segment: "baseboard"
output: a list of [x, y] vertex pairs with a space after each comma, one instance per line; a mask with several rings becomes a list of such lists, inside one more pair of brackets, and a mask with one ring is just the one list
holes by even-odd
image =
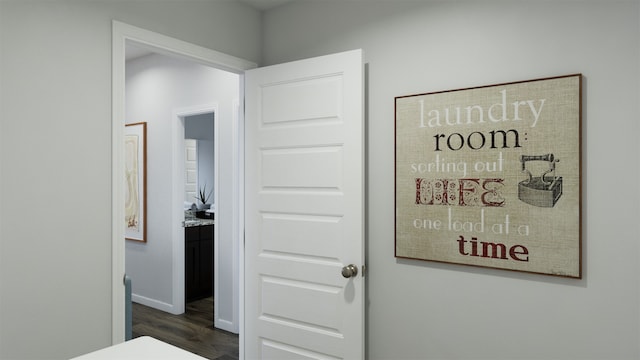
[[227, 331], [233, 333], [238, 334], [238, 330], [237, 330], [232, 322], [226, 320], [220, 319], [216, 319], [214, 326], [219, 329]]
[[170, 304], [157, 300], [135, 294], [132, 294], [132, 301], [140, 304], [160, 310], [166, 312], [177, 315], [181, 312], [176, 312], [176, 308], [174, 305]]

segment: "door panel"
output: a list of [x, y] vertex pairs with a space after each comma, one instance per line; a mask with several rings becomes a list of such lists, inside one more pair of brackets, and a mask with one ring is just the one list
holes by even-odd
[[[263, 123], [266, 125], [290, 122], [317, 121], [322, 122], [323, 119], [337, 119], [340, 115], [340, 102], [342, 95], [342, 74], [323, 74], [319, 77], [297, 79], [289, 82], [272, 84], [264, 87], [262, 91], [263, 103]], [[317, 101], [319, 99], [327, 99], [327, 102]]]
[[246, 73], [245, 176], [245, 356], [249, 359], [360, 359], [364, 357], [364, 281], [362, 274], [346, 279], [341, 274], [342, 267], [348, 264], [364, 265], [364, 220], [363, 71], [361, 50], [348, 52], [252, 70]]
[[339, 191], [343, 176], [342, 169], [342, 148], [337, 146], [325, 147], [310, 148], [265, 149], [262, 153], [262, 184], [265, 189], [290, 188], [307, 188], [311, 190], [325, 189], [335, 191]]

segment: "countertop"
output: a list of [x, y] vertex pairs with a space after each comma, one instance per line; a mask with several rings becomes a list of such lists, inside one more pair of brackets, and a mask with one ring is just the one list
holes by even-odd
[[183, 227], [189, 227], [200, 226], [213, 225], [215, 224], [215, 220], [211, 219], [206, 219], [194, 218], [192, 219], [186, 219], [183, 223]]
[[206, 216], [204, 212], [199, 211], [185, 210], [185, 219], [182, 225], [184, 227], [190, 227], [211, 225], [215, 225], [215, 212], [207, 211]]

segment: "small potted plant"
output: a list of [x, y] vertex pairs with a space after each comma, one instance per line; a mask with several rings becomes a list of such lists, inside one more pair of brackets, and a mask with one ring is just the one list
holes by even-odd
[[201, 203], [199, 205], [198, 203], [198, 208], [202, 210], [203, 209], [209, 209], [211, 205], [207, 203], [211, 195], [213, 190], [210, 190], [208, 194], [207, 195], [206, 189], [206, 185], [205, 183], [203, 187], [199, 189], [198, 194], [199, 195], [195, 198]]

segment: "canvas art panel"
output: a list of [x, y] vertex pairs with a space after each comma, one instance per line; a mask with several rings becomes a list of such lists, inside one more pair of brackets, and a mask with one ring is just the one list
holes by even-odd
[[581, 254], [581, 74], [415, 95], [395, 97], [395, 257], [451, 263], [578, 278], [582, 277]]
[[146, 122], [139, 123], [129, 124], [125, 125], [125, 174], [126, 178], [125, 187], [125, 217], [124, 221], [125, 229], [125, 239], [146, 242]]

